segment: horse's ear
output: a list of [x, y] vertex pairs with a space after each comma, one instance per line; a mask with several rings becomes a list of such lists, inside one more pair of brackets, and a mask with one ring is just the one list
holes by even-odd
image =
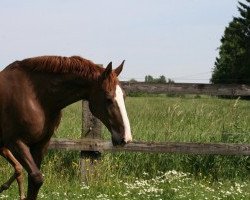
[[105, 69], [105, 70], [102, 75], [102, 78], [105, 79], [112, 73], [112, 62], [110, 62]]
[[118, 75], [119, 77], [119, 75], [121, 72], [122, 71], [125, 60], [123, 60], [123, 61], [114, 71], [117, 77]]

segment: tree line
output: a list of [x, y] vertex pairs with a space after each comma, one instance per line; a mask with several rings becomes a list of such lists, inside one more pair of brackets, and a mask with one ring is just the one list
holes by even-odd
[[[159, 76], [159, 78], [154, 78], [154, 77], [150, 75], [146, 75], [144, 81], [146, 83], [174, 83], [174, 81], [172, 79], [168, 78], [168, 79], [163, 75]], [[137, 82], [137, 80], [135, 79], [131, 79], [128, 81], [133, 82]]]

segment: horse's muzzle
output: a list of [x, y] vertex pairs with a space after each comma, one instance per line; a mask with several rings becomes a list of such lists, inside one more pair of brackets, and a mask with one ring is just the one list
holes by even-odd
[[125, 141], [125, 138], [120, 138], [113, 136], [112, 137], [112, 142], [113, 146], [123, 146], [129, 143], [130, 142], [132, 141]]
[[125, 140], [119, 140], [121, 141], [113, 140], [112, 141], [113, 146], [124, 146], [126, 144]]

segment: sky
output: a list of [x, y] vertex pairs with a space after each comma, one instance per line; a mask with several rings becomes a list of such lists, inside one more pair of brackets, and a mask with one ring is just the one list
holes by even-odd
[[238, 0], [35, 0], [0, 0], [0, 70], [16, 60], [20, 60], [30, 57], [45, 55], [55, 55], [66, 56], [79, 55], [96, 63], [106, 65], [112, 60], [114, 69], [124, 60], [126, 60], [120, 80], [126, 80], [135, 79], [143, 82], [146, 75], [151, 75], [155, 77], [162, 75], [177, 82], [192, 82], [209, 83], [215, 59], [218, 54], [218, 48], [225, 28], [234, 16], [238, 16], [237, 8]]

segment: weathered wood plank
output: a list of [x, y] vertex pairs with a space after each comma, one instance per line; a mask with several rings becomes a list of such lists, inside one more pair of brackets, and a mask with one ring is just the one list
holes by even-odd
[[213, 143], [199, 143], [165, 142], [158, 143], [154, 142], [133, 142], [122, 147], [114, 147], [111, 142], [102, 140], [94, 139], [69, 140], [69, 139], [52, 139], [49, 148], [52, 149], [63, 149], [67, 150], [88, 151], [96, 151], [101, 152], [105, 151], [110, 152], [127, 151], [131, 152], [164, 153], [172, 153], [191, 154], [195, 154], [202, 155], [206, 154], [217, 155], [250, 155], [250, 144], [235, 144]]
[[124, 90], [128, 93], [138, 92], [147, 93], [157, 94], [161, 93], [172, 94], [197, 94], [201, 95], [202, 94], [211, 95], [236, 96], [250, 96], [250, 85], [246, 85], [226, 84], [211, 84], [189, 83], [176, 83], [160, 84], [156, 84], [152, 83], [152, 84], [141, 82], [122, 82], [122, 86]]

